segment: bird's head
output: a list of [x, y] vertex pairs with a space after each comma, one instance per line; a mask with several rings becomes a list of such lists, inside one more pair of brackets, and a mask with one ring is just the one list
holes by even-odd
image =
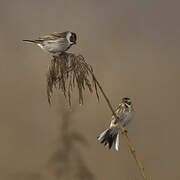
[[77, 38], [77, 37], [76, 33], [72, 32], [67, 32], [67, 36], [66, 37], [68, 41], [71, 45], [76, 44]]
[[127, 104], [129, 106], [133, 105], [132, 104], [132, 102], [130, 98], [128, 97], [123, 97], [122, 99], [122, 103]]

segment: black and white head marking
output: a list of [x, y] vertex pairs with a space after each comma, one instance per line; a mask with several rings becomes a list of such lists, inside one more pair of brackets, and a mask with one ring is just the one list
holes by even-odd
[[70, 32], [68, 32], [66, 37], [69, 43], [72, 44], [76, 44], [77, 37], [76, 33]]

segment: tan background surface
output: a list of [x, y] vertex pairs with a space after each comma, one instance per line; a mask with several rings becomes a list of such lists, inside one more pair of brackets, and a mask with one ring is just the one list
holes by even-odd
[[[133, 142], [145, 168], [146, 174], [154, 180], [176, 180], [180, 179], [179, 169], [180, 165], [179, 116], [180, 88], [179, 81], [180, 73], [179, 69], [180, 65], [180, 44], [179, 1], [155, 0], [157, 1], [127, 0], [100, 1], [64, 0], [46, 1], [42, 0], [32, 1], [17, 0], [11, 1], [1, 1], [0, 12], [0, 112], [1, 116], [0, 125], [0, 180], [28, 179], [35, 180], [29, 177], [31, 173], [38, 172], [47, 165], [47, 161], [55, 150], [59, 130], [58, 126], [61, 119], [58, 110], [59, 96], [54, 96], [54, 105], [50, 108], [47, 102], [45, 77], [49, 56], [35, 46], [23, 43], [21, 39], [34, 38], [49, 32], [70, 30], [78, 33], [78, 46], [74, 46], [71, 51], [83, 54], [94, 68], [98, 78], [102, 83], [114, 106], [118, 104], [122, 96], [130, 96], [134, 102], [136, 113], [135, 119], [129, 127], [129, 135]], [[118, 179], [125, 180], [137, 180], [141, 179], [135, 163], [128, 150], [125, 141], [121, 137], [121, 144], [119, 152], [105, 150], [96, 140], [96, 136], [109, 125], [109, 118], [111, 114], [103, 100], [98, 104], [94, 96], [87, 95], [85, 106], [78, 108], [74, 116], [75, 121], [72, 126], [84, 134], [88, 140], [89, 147], [81, 148], [85, 161], [98, 180]]]

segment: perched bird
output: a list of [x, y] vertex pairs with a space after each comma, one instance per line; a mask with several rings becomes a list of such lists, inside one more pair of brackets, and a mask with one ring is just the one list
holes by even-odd
[[123, 100], [122, 101], [118, 106], [115, 112], [118, 118], [118, 120], [116, 120], [115, 116], [114, 118], [114, 114], [112, 117], [110, 127], [103, 132], [98, 136], [98, 140], [106, 146], [107, 145], [109, 146], [109, 150], [112, 146], [114, 142], [115, 145], [115, 148], [118, 152], [119, 146], [119, 133], [120, 131], [118, 125], [118, 121], [120, 122], [123, 127], [125, 127], [131, 122], [134, 117], [134, 111], [132, 103], [130, 98], [126, 97], [125, 97], [121, 99]]
[[67, 31], [60, 33], [56, 32], [49, 35], [46, 35], [41, 37], [36, 40], [22, 40], [24, 41], [36, 44], [44, 50], [48, 52], [53, 54], [60, 53], [67, 51], [72, 45], [76, 44], [77, 38], [76, 34], [73, 32]]

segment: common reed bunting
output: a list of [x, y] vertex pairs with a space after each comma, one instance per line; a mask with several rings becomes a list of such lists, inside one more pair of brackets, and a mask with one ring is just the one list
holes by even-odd
[[48, 52], [53, 54], [60, 53], [67, 51], [72, 45], [76, 44], [77, 38], [76, 34], [74, 32], [66, 31], [61, 33], [57, 32], [47, 35], [41, 37], [35, 40], [22, 40], [24, 41], [36, 44], [44, 50]]
[[127, 126], [132, 120], [134, 117], [134, 109], [130, 98], [126, 97], [125, 97], [121, 99], [123, 100], [122, 101], [118, 106], [115, 111], [116, 114], [118, 118], [118, 120], [117, 121], [113, 114], [113, 117], [112, 115], [110, 127], [100, 134], [97, 139], [102, 143], [104, 143], [105, 147], [107, 144], [110, 150], [114, 142], [116, 151], [118, 151], [119, 147], [119, 142], [120, 130], [118, 126], [118, 122], [120, 122], [123, 127], [123, 128]]

